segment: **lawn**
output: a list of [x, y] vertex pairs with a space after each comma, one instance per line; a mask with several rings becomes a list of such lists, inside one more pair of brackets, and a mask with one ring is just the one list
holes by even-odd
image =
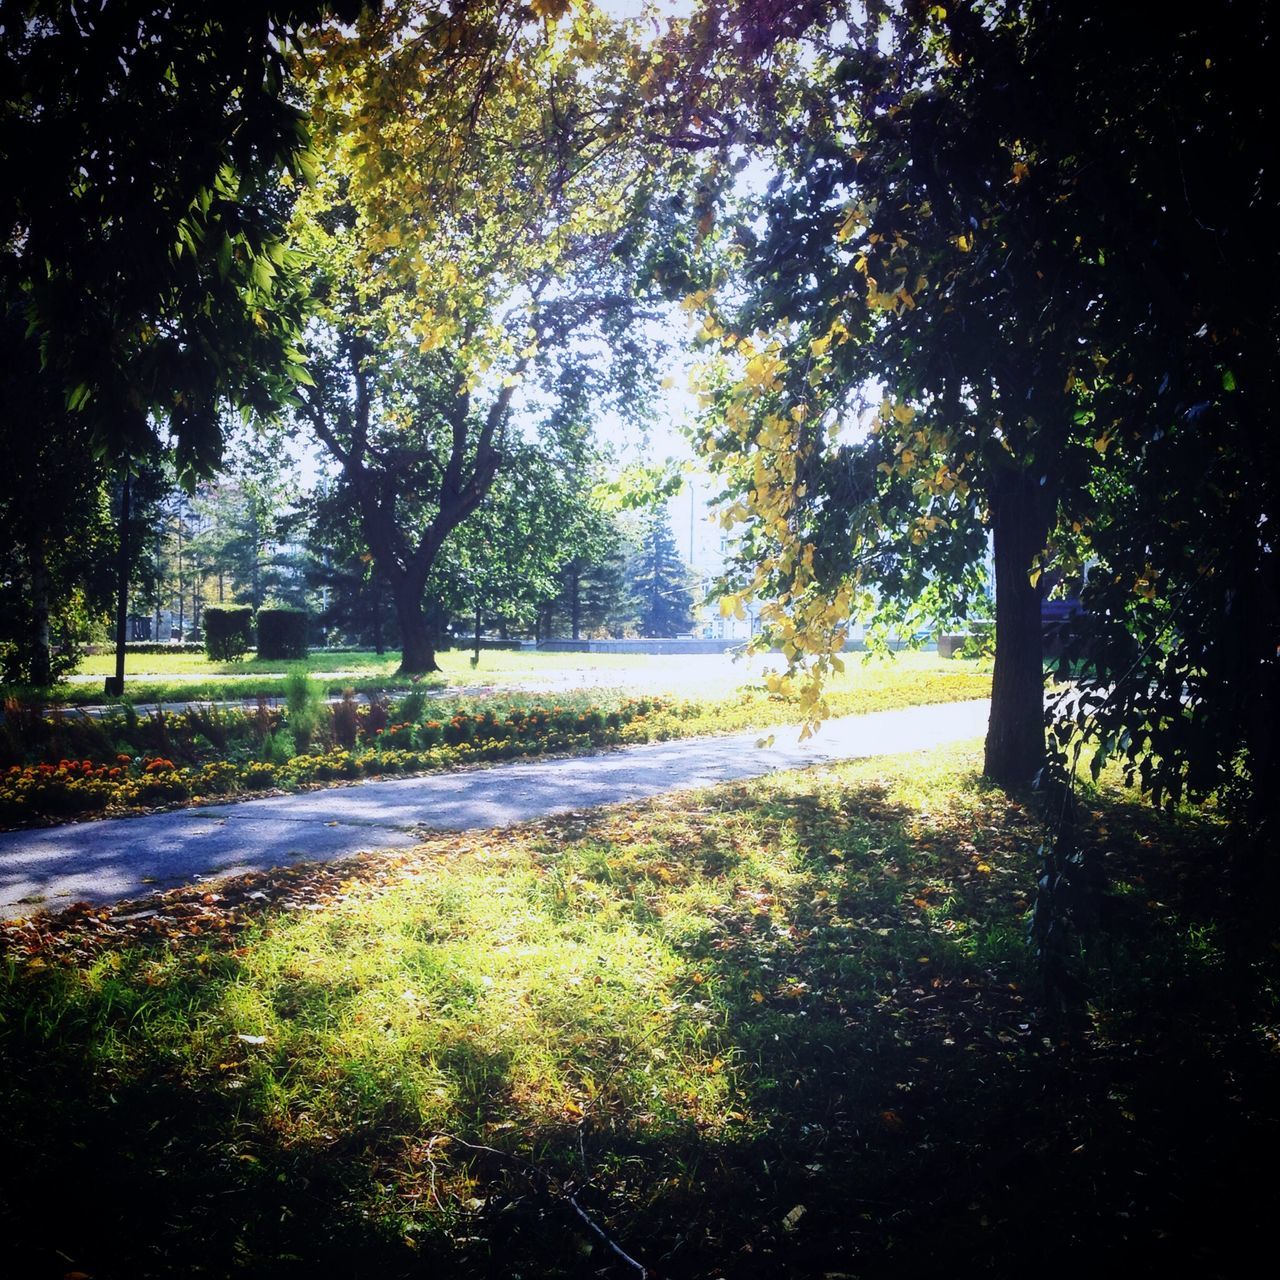
[[[758, 678], [763, 666], [781, 667], [781, 656], [758, 655], [747, 662], [735, 662], [731, 655], [660, 655], [486, 651], [473, 669], [468, 651], [450, 650], [438, 655], [443, 671], [415, 683], [432, 690], [471, 689], [493, 686], [555, 692], [598, 686], [650, 693], [679, 692], [685, 695], [722, 695]], [[126, 695], [134, 703], [209, 701], [285, 695], [286, 672], [293, 664], [253, 660], [240, 663], [213, 663], [199, 654], [131, 654], [126, 670]], [[411, 681], [395, 675], [400, 660], [397, 654], [315, 652], [303, 664], [331, 697], [350, 687], [361, 693], [408, 689]], [[56, 701], [72, 705], [100, 704], [106, 700], [96, 678], [114, 670], [113, 658], [97, 654], [84, 659], [76, 675], [96, 677], [90, 682], [64, 683], [46, 691], [8, 690], [26, 700]], [[871, 673], [896, 669], [945, 672], [990, 668], [990, 663], [942, 661], [935, 654], [910, 651], [865, 663], [864, 655], [845, 655], [849, 673], [856, 683], [859, 670]]]
[[0, 1220], [8, 1254], [22, 1276], [636, 1276], [598, 1233], [660, 1277], [1064, 1275], [1103, 1258], [1150, 1273], [1227, 1275], [1278, 1206], [1268, 1169], [1277, 1120], [1275, 1008], [1240, 1019], [1226, 981], [1212, 870], [1196, 858], [1213, 831], [1207, 816], [1159, 817], [1110, 784], [1087, 798], [1083, 832], [1110, 875], [1088, 954], [1090, 998], [1074, 1031], [1046, 1016], [1023, 939], [1040, 825], [1027, 803], [981, 783], [974, 746], [792, 774], [497, 832], [435, 838], [412, 852], [179, 890], [143, 906], [73, 911], [4, 929], [0, 990], [0, 1119], [9, 1149], [0, 1169]]
[[[215, 662], [200, 653], [138, 653], [127, 655], [126, 675], [138, 678], [146, 676], [185, 675], [197, 676], [282, 674], [292, 663], [276, 660], [250, 658], [240, 662]], [[524, 651], [483, 650], [478, 670], [484, 675], [520, 676], [542, 670], [558, 670], [582, 665], [586, 659], [605, 670], [643, 666], [648, 656], [627, 654], [583, 654]], [[372, 651], [335, 652], [312, 649], [304, 663], [310, 673], [351, 672], [388, 678], [399, 668], [399, 652], [379, 654]], [[471, 650], [440, 651], [438, 658], [448, 680], [472, 679]], [[77, 668], [77, 675], [107, 675], [115, 672], [115, 654], [107, 653], [85, 656]]]

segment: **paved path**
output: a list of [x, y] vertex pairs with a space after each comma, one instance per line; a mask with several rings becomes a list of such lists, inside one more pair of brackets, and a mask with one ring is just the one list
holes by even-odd
[[[626, 801], [829, 761], [920, 749], [977, 736], [984, 731], [990, 702], [975, 701], [911, 708], [833, 720], [806, 743], [799, 743], [796, 726], [651, 744], [576, 758], [509, 763], [465, 772], [363, 782], [349, 786], [142, 816], [0, 833], [0, 917], [18, 916], [80, 900], [112, 902], [195, 879], [270, 868], [298, 859], [330, 860], [359, 852], [412, 846], [424, 831], [498, 827], [566, 811]], [[773, 745], [755, 745], [772, 731]]]

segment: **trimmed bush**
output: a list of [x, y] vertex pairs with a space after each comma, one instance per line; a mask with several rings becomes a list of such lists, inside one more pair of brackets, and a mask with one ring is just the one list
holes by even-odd
[[278, 660], [293, 660], [305, 658], [307, 654], [306, 636], [308, 621], [306, 610], [285, 606], [262, 607], [257, 613], [258, 658]]
[[[136, 655], [175, 654], [196, 654], [205, 652], [205, 642], [130, 641], [125, 644], [126, 653]], [[115, 646], [111, 644], [92, 644], [85, 647], [84, 652], [89, 655], [114, 654]]]
[[253, 645], [253, 615], [250, 606], [206, 606], [204, 612], [205, 650], [210, 659], [216, 661], [239, 661]]

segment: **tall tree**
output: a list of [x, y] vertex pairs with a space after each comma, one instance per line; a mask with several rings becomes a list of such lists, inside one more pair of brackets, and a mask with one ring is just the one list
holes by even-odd
[[0, 13], [0, 64], [4, 86], [0, 122], [0, 156], [10, 177], [0, 198], [0, 288], [24, 310], [47, 377], [67, 396], [70, 409], [87, 412], [104, 453], [139, 457], [151, 448], [154, 422], [164, 421], [176, 435], [179, 476], [212, 468], [220, 454], [220, 412], [229, 404], [270, 412], [291, 387], [300, 363], [293, 343], [300, 311], [289, 286], [278, 176], [284, 170], [302, 176], [308, 163], [302, 115], [285, 100], [285, 50], [298, 24], [353, 5], [267, 5], [251, 11], [212, 13], [206, 5], [132, 0], [97, 6], [4, 0]]
[[544, 604], [541, 614], [541, 630], [550, 639], [553, 627], [560, 627], [559, 633], [575, 640], [602, 630], [613, 635], [620, 635], [628, 628], [639, 624], [639, 611], [634, 586], [627, 569], [637, 553], [614, 515], [597, 512], [585, 536], [573, 544], [573, 554], [559, 571], [556, 594]]
[[575, 17], [573, 42], [520, 6], [477, 4], [447, 14], [420, 4], [366, 19], [355, 36], [328, 33], [314, 63], [314, 95], [325, 152], [318, 186], [299, 201], [298, 242], [315, 264], [318, 314], [308, 342], [317, 384], [305, 392], [299, 416], [341, 465], [369, 550], [396, 603], [406, 673], [435, 669], [435, 645], [425, 594], [445, 542], [482, 505], [504, 462], [519, 452], [515, 410], [528, 397], [524, 379], [544, 375], [549, 392], [561, 378], [560, 360], [572, 338], [580, 344], [572, 363], [581, 369], [586, 350], [614, 372], [602, 381], [626, 407], [626, 368], [641, 352], [630, 326], [639, 310], [628, 269], [628, 238], [641, 214], [630, 193], [642, 156], [618, 144], [610, 107], [625, 76], [626, 41], [600, 16]]
[[1081, 416], [1078, 392], [1097, 375], [1099, 302], [1106, 294], [1117, 210], [1102, 203], [1088, 173], [1105, 136], [1070, 137], [1072, 83], [1047, 32], [1063, 33], [1064, 7], [962, 6], [868, 11], [859, 18], [834, 4], [805, 35], [810, 55], [769, 105], [776, 174], [759, 206], [764, 231], [738, 236], [731, 252], [751, 283], [746, 306], [717, 310], [705, 330], [724, 366], [707, 389], [716, 406], [706, 440], [712, 459], [738, 478], [727, 518], [754, 524], [751, 584], [776, 592], [764, 616], [796, 654], [815, 651], [828, 664], [844, 640], [849, 609], [874, 585], [882, 619], [899, 619], [922, 598], [945, 616], [964, 616], [989, 533], [995, 560], [997, 650], [985, 765], [989, 775], [1005, 783], [1028, 782], [1045, 760], [1040, 575], [1049, 558], [1052, 532], [1081, 518], [1099, 436]]
[[669, 638], [689, 630], [693, 624], [693, 599], [688, 568], [680, 558], [667, 511], [661, 508], [650, 515], [644, 527], [638, 552], [633, 564], [632, 579], [639, 608], [639, 629], [642, 636], [654, 638]]
[[[0, 192], [0, 295], [26, 317], [24, 367], [39, 366], [39, 375], [71, 414], [45, 415], [38, 428], [71, 449], [85, 430], [94, 454], [123, 475], [118, 537], [117, 686], [122, 685], [128, 566], [138, 539], [129, 535], [130, 474], [171, 433], [179, 479], [188, 484], [217, 465], [226, 409], [273, 413], [303, 374], [295, 342], [302, 313], [284, 240], [280, 173], [305, 174], [308, 164], [302, 115], [285, 100], [285, 51], [298, 26], [335, 10], [353, 18], [355, 5], [291, 5], [213, 12], [204, 4], [126, 0], [100, 5], [4, 0], [0, 5], [0, 159], [9, 178]], [[0, 416], [16, 421], [13, 404], [3, 404]]]

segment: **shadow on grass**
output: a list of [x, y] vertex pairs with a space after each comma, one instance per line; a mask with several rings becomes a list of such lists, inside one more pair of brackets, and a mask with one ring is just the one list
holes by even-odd
[[[466, 1149], [430, 1123], [430, 1076], [404, 1080], [347, 1058], [325, 1079], [322, 1058], [257, 1057], [252, 1043], [197, 1069], [186, 1050], [235, 992], [262, 980], [236, 946], [157, 969], [146, 945], [88, 987], [59, 970], [11, 977], [3, 998], [4, 1229], [23, 1275], [397, 1275], [608, 1276], [629, 1271], [583, 1231], [564, 1199], [569, 1193], [656, 1276], [1066, 1275], [1099, 1260], [1177, 1275], [1232, 1276], [1277, 1206], [1266, 1168], [1277, 1125], [1274, 1037], [1237, 1017], [1225, 981], [1203, 850], [1213, 832], [1105, 797], [1094, 801], [1086, 825], [1112, 883], [1089, 954], [1094, 995], [1089, 1034], [1064, 1044], [1042, 1018], [1022, 937], [1039, 831], [1024, 806], [965, 777], [937, 804], [906, 803], [884, 784], [795, 776], [641, 809], [550, 823], [532, 841], [534, 872], [511, 891], [566, 941], [591, 949], [615, 936], [671, 970], [667, 1020], [641, 1032], [621, 995], [616, 1024], [567, 1025], [560, 1051], [574, 1079], [594, 1082], [581, 1108], [531, 1121], [514, 1044], [495, 1044], [472, 1015], [489, 995], [449, 948], [490, 909], [481, 950], [497, 950], [504, 910], [473, 902], [452, 880], [396, 927], [399, 964], [426, 990], [452, 993], [432, 1016], [450, 1020], [433, 1058], [452, 1134], [490, 1150]], [[365, 1017], [355, 964], [362, 916], [341, 927], [348, 965], [318, 979], [294, 974], [271, 987], [271, 1011], [300, 1040]], [[585, 1009], [562, 966], [544, 988], [519, 994], [536, 1020]], [[182, 1027], [141, 1060], [121, 1051], [137, 1018], [161, 1022], [162, 1008]], [[268, 908], [257, 927], [287, 929]], [[613, 971], [600, 955], [604, 1005]]]

